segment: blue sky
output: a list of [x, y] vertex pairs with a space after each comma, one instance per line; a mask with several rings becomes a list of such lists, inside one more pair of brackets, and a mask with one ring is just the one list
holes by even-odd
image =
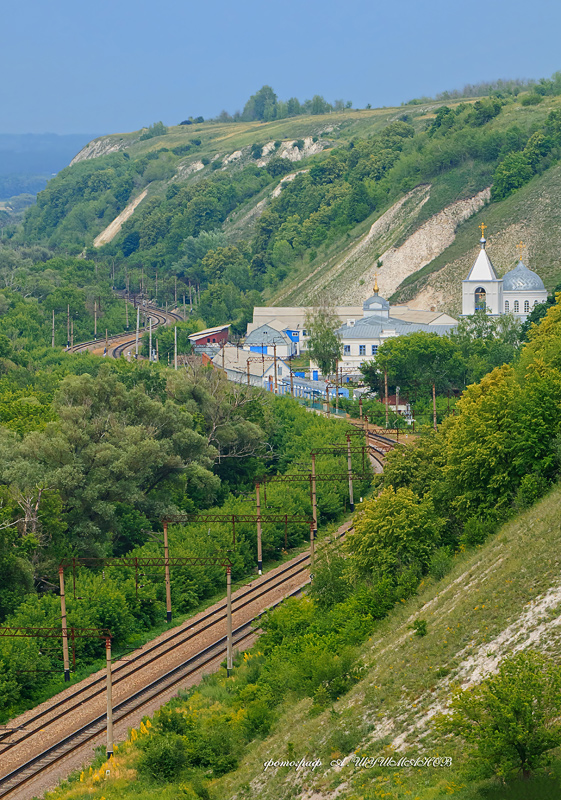
[[90, 4], [78, 0], [20, 0], [3, 6], [0, 54], [0, 133], [50, 132], [61, 133], [89, 132], [104, 133], [134, 130], [158, 120], [174, 125], [189, 115], [215, 116], [224, 108], [231, 112], [242, 108], [247, 97], [264, 84], [271, 84], [282, 100], [294, 95], [303, 100], [317, 93], [332, 101], [337, 98], [353, 101], [355, 107], [394, 105], [411, 98], [490, 79], [548, 76], [561, 68], [559, 39], [561, 4], [556, 0], [535, 0], [530, 4], [516, 0], [474, 0], [471, 4], [454, 0], [348, 0], [331, 4], [326, 0], [279, 0], [273, 3], [254, 0], [157, 0], [99, 0]]

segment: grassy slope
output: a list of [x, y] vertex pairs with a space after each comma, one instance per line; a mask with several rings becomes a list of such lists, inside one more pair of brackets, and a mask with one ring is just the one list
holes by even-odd
[[[363, 660], [367, 669], [364, 679], [331, 709], [313, 718], [309, 713], [311, 700], [295, 702], [287, 697], [283, 714], [269, 738], [255, 744], [238, 770], [214, 782], [210, 788], [211, 799], [262, 800], [331, 800], [336, 797], [369, 800], [434, 800], [452, 795], [459, 800], [554, 800], [561, 793], [561, 753], [550, 774], [528, 784], [506, 788], [466, 780], [461, 768], [461, 750], [453, 741], [443, 741], [431, 729], [430, 717], [444, 706], [452, 686], [488, 672], [504, 656], [531, 643], [558, 657], [561, 653], [559, 614], [561, 607], [561, 562], [559, 509], [561, 487], [556, 487], [544, 500], [503, 527], [485, 546], [458, 556], [450, 573], [439, 582], [427, 581], [418, 595], [394, 610], [363, 647]], [[127, 747], [118, 755], [116, 776], [100, 785], [91, 782], [67, 784], [55, 793], [56, 800], [77, 800], [88, 797], [94, 800], [148, 800], [157, 792], [160, 800], [174, 800], [183, 794], [176, 784], [157, 786], [135, 780], [135, 751]], [[358, 753], [369, 756], [391, 755], [393, 742], [402, 756], [452, 756], [453, 766], [441, 769], [387, 768], [360, 769], [348, 763], [339, 770], [330, 767], [330, 761]], [[289, 758], [289, 743], [292, 760], [320, 758], [323, 766], [314, 771], [263, 770], [264, 760]], [[410, 626], [415, 619], [427, 620], [428, 632], [424, 637], [413, 636]]]
[[528, 248], [523, 257], [524, 263], [540, 275], [548, 289], [552, 289], [561, 279], [561, 264], [559, 258], [561, 247], [561, 166], [555, 166], [501, 202], [491, 204], [459, 227], [454, 243], [437, 258], [402, 284], [395, 296], [396, 301], [405, 302], [421, 293], [444, 298], [443, 308], [453, 313], [460, 311], [461, 297], [461, 282], [466, 276], [479, 250], [477, 226], [484, 221], [487, 226], [488, 252], [499, 277], [516, 265], [518, 257], [516, 245], [522, 240]]
[[[487, 235], [505, 236], [505, 246], [498, 250], [498, 270], [501, 275], [516, 264], [515, 245], [522, 236], [531, 247], [530, 256], [535, 268], [543, 278], [548, 288], [554, 286], [560, 274], [553, 265], [559, 251], [557, 234], [559, 223], [556, 209], [559, 186], [552, 169], [515, 195], [480, 212], [481, 219], [472, 218], [459, 226], [457, 240], [432, 262], [406, 279], [401, 290], [394, 295], [395, 301], [404, 302], [414, 299], [424, 288], [428, 296], [423, 308], [433, 304], [453, 313], [459, 312], [460, 285], [476, 254], [478, 236], [476, 227], [484, 218], [489, 227]], [[492, 172], [484, 166], [475, 167], [471, 162], [438, 177], [431, 185], [429, 199], [421, 206], [410, 204], [397, 215], [395, 221], [382, 236], [374, 237], [356, 258], [348, 259], [349, 254], [374, 223], [388, 208], [380, 209], [362, 223], [348, 236], [335, 242], [311, 262], [304, 258], [299, 269], [272, 297], [273, 305], [310, 303], [320, 285], [322, 291], [333, 297], [338, 297], [349, 287], [349, 280], [355, 281], [370, 268], [388, 247], [400, 247], [422, 224], [454, 202], [470, 197], [492, 184]], [[538, 106], [523, 107], [518, 103], [507, 105], [489, 127], [501, 130], [515, 124], [527, 132], [542, 123], [551, 109], [561, 106], [561, 98], [548, 98]], [[431, 275], [457, 258], [459, 253], [464, 257], [463, 262], [441, 276]], [[517, 203], [519, 195], [526, 197], [530, 188], [539, 182], [538, 193]], [[432, 109], [430, 114], [422, 113], [414, 120], [417, 128], [432, 116]], [[556, 232], [551, 236], [552, 226]]]
[[[477, 551], [459, 556], [451, 573], [438, 583], [426, 584], [419, 595], [395, 610], [379, 627], [364, 649], [364, 661], [369, 670], [364, 680], [331, 710], [313, 719], [309, 715], [310, 700], [288, 708], [274, 735], [255, 747], [239, 771], [221, 779], [215, 795], [221, 798], [250, 798], [258, 785], [261, 800], [301, 797], [305, 787], [321, 792], [316, 798], [335, 797], [334, 790], [339, 786], [339, 797], [431, 800], [451, 793], [460, 800], [474, 800], [483, 796], [476, 784], [467, 785], [459, 769], [462, 754], [453, 742], [444, 742], [431, 730], [430, 716], [444, 705], [452, 683], [469, 680], [478, 666], [485, 674], [498, 660], [535, 636], [537, 646], [557, 656], [561, 655], [561, 634], [558, 615], [561, 609], [561, 562], [559, 508], [561, 486], [536, 506], [505, 525], [495, 537]], [[286, 758], [288, 742], [294, 743], [295, 758], [317, 756], [328, 766], [331, 758], [343, 758], [354, 751], [375, 756], [390, 752], [391, 744], [399, 737], [400, 754], [451, 755], [455, 763], [451, 769], [431, 770], [356, 769], [350, 764], [339, 772], [324, 767], [314, 776], [270, 770], [263, 774], [262, 763], [269, 758]], [[415, 619], [426, 619], [429, 633], [424, 637], [413, 636], [410, 626]], [[551, 605], [539, 612], [540, 598], [550, 593]], [[516, 797], [506, 792], [496, 797]], [[544, 791], [540, 798], [551, 796]]]

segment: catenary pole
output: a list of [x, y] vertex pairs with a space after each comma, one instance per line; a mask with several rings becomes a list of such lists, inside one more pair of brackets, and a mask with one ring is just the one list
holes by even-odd
[[106, 642], [106, 671], [107, 693], [107, 747], [106, 754], [108, 760], [113, 754], [113, 725], [112, 702], [112, 684], [111, 661], [111, 637], [107, 635]]
[[231, 580], [231, 566], [226, 566], [227, 588], [227, 676], [230, 676], [232, 669], [232, 603]]
[[164, 550], [165, 572], [166, 605], [166, 612], [167, 622], [171, 623], [172, 619], [171, 596], [170, 571], [169, 562], [168, 526], [167, 522], [163, 522], [164, 542]]
[[352, 474], [351, 442], [350, 435], [347, 435], [347, 450], [348, 472], [349, 489], [350, 511], [354, 513], [353, 483]]
[[150, 315], [148, 319], [149, 325], [149, 361], [152, 362], [152, 318]]
[[135, 352], [135, 358], [137, 359], [138, 358], [139, 346], [139, 337], [140, 315], [140, 306], [137, 306], [137, 314], [136, 329]]
[[385, 402], [386, 420], [385, 427], [387, 431], [389, 424], [389, 410], [388, 387], [388, 381], [387, 370], [384, 371], [385, 391]]
[[178, 363], [177, 342], [177, 326], [175, 326], [174, 329], [174, 369], [177, 370], [178, 368]]
[[258, 574], [262, 575], [262, 533], [261, 518], [260, 495], [260, 485], [258, 481], [256, 484], [256, 496], [257, 526], [257, 552], [258, 570]]
[[63, 655], [64, 678], [65, 682], [70, 682], [70, 677], [69, 653], [68, 644], [68, 633], [67, 618], [65, 596], [64, 575], [64, 571], [63, 567], [59, 566], [59, 579], [60, 591], [61, 613], [62, 633]]

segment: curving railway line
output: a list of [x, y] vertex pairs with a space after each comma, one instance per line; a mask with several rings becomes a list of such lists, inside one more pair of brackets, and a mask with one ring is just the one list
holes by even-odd
[[[0, 734], [0, 798], [24, 800], [44, 791], [74, 768], [91, 758], [92, 750], [105, 732], [107, 719], [105, 709], [105, 670], [62, 692], [58, 696], [14, 720], [11, 734]], [[217, 669], [226, 654], [226, 601], [222, 601], [130, 654], [130, 658], [118, 659], [112, 670], [113, 698], [113, 719], [120, 738], [124, 737], [127, 726], [137, 725], [142, 716], [153, 711], [169, 699], [180, 688], [192, 685], [206, 672]], [[274, 607], [288, 597], [296, 595], [310, 582], [308, 551], [236, 591], [233, 596], [233, 645], [236, 650], [249, 648], [258, 636], [256, 622], [267, 608]], [[382, 470], [387, 452], [397, 445], [396, 441], [375, 431], [368, 431], [368, 450], [378, 472]], [[108, 354], [117, 359], [136, 343], [134, 333], [109, 337]], [[147, 304], [153, 320], [153, 329], [182, 318]], [[105, 340], [80, 343], [74, 347], [74, 352], [104, 349]], [[339, 530], [340, 539], [353, 527], [348, 523]]]
[[[107, 355], [118, 358], [125, 353], [127, 349], [134, 348], [136, 340], [136, 333], [134, 331], [127, 333], [121, 333], [108, 337], [107, 341], [109, 345]], [[172, 312], [167, 312], [152, 304], [148, 303], [142, 307], [143, 311], [149, 312], [153, 320], [152, 329], [153, 331], [162, 326], [172, 324], [183, 319], [181, 316]], [[102, 354], [105, 348], [105, 338], [101, 337], [96, 340], [91, 340], [75, 345], [71, 351], [75, 353], [88, 351], [93, 353]], [[140, 330], [140, 335], [148, 329], [143, 326]]]
[[[105, 672], [102, 671], [62, 693], [51, 701], [23, 715], [12, 723], [23, 728], [14, 732], [10, 741], [0, 740], [0, 797], [21, 800], [37, 791], [36, 784], [46, 772], [79, 753], [84, 761], [90, 758], [92, 746], [106, 729], [106, 713], [102, 711], [105, 701]], [[141, 716], [164, 702], [181, 687], [193, 683], [202, 673], [217, 667], [226, 653], [226, 602], [220, 601], [208, 610], [134, 652], [128, 660], [118, 661], [112, 670], [115, 704], [113, 708], [114, 724], [137, 724]], [[293, 559], [233, 594], [234, 644], [235, 649], [250, 647], [257, 636], [255, 624], [265, 609], [276, 605], [286, 598], [298, 594], [309, 581], [309, 551]], [[340, 529], [339, 536], [343, 537], [352, 526], [346, 525]], [[65, 773], [53, 776], [55, 782]], [[21, 794], [28, 789], [30, 794]]]

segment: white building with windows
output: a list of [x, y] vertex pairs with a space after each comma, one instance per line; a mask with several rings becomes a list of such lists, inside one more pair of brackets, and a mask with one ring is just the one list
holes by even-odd
[[391, 307], [389, 302], [378, 294], [377, 280], [374, 287], [374, 294], [363, 303], [363, 314], [361, 319], [349, 319], [337, 330], [342, 346], [342, 359], [339, 363], [344, 375], [356, 375], [360, 373], [360, 365], [366, 360], [371, 360], [375, 358], [378, 348], [389, 338], [422, 331], [444, 335], [457, 326], [457, 320], [444, 313], [409, 309], [402, 306]]
[[547, 291], [539, 275], [526, 267], [520, 259], [515, 268], [506, 273], [502, 278], [498, 277], [486, 251], [486, 240], [483, 235], [480, 240], [481, 249], [467, 277], [462, 283], [462, 316], [469, 316], [478, 311], [482, 311], [492, 316], [496, 316], [511, 313], [522, 320], [526, 319], [535, 305], [546, 302], [547, 298]]

